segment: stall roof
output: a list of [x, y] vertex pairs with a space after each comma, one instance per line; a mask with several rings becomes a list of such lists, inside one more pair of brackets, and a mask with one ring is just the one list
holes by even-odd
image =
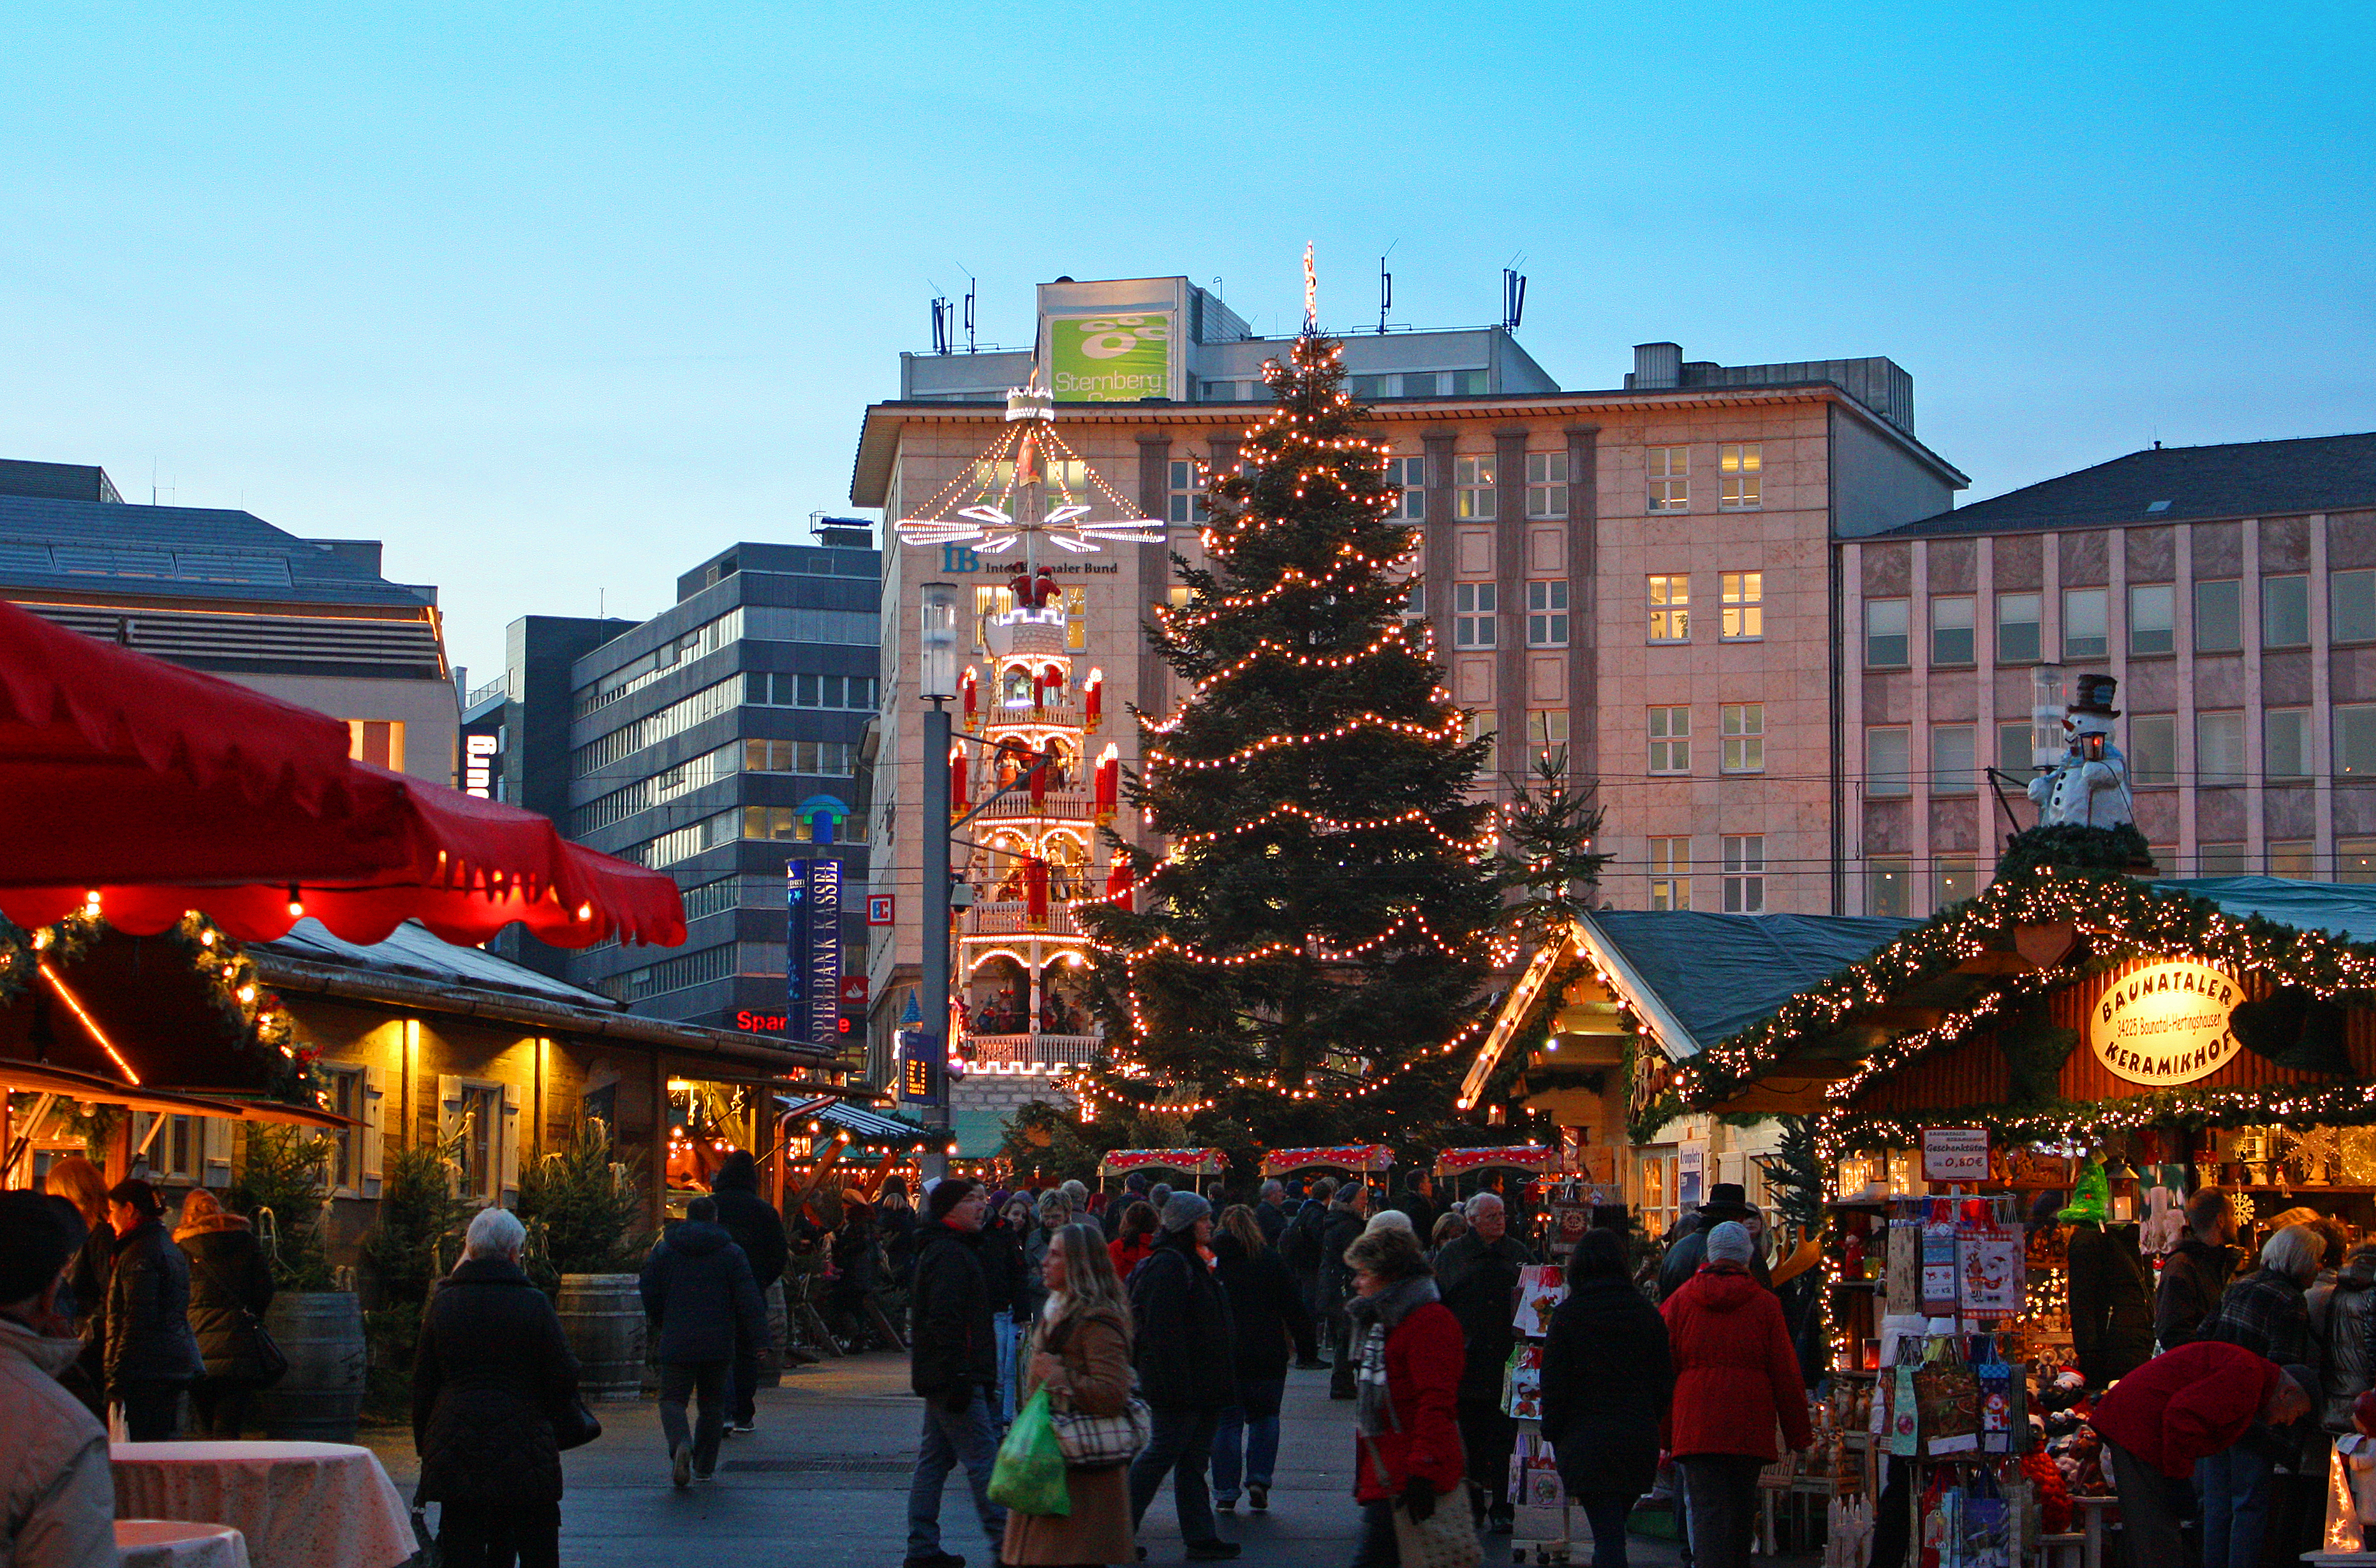
[[857, 1142], [877, 1145], [920, 1145], [932, 1140], [932, 1132], [921, 1126], [830, 1096], [790, 1102], [782, 1114], [784, 1119], [811, 1118], [847, 1130]]
[[622, 1010], [620, 1003], [503, 959], [481, 949], [445, 942], [416, 922], [403, 923], [378, 943], [360, 944], [336, 936], [312, 917], [301, 919], [283, 937], [251, 945], [251, 949], [374, 972], [404, 974], [495, 990], [515, 991], [606, 1011]]
[[1799, 990], [1868, 957], [1922, 923], [1903, 919], [1787, 914], [1742, 915], [1684, 911], [1656, 912], [1596, 910], [1579, 917], [1584, 939], [1620, 971], [1617, 977], [1646, 1010], [1662, 1011], [1660, 1040], [1670, 1058], [1692, 1056], [1769, 1015]]
[[2376, 884], [2323, 883], [2257, 876], [2155, 880], [2155, 889], [2185, 893], [2212, 902], [2231, 916], [2242, 918], [2257, 915], [2299, 930], [2321, 930], [2354, 942], [2376, 943]]

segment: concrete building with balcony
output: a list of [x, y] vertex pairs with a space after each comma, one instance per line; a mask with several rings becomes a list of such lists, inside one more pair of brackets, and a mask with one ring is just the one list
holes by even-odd
[[[1849, 700], [1839, 707], [1845, 829], [1838, 905], [1846, 913], [1923, 915], [1983, 886], [2004, 834], [2035, 819], [2018, 782], [2030, 775], [2033, 710], [2042, 674], [2070, 689], [2080, 673], [2108, 673], [2119, 680], [2116, 737], [2129, 760], [2136, 821], [2164, 875], [2376, 879], [2376, 434], [2148, 450], [1836, 546]], [[2012, 776], [2002, 801], [1982, 771], [1992, 766]]]
[[[1619, 906], [1824, 912], [1835, 908], [1835, 708], [1840, 698], [1834, 538], [1868, 536], [1945, 510], [1966, 477], [1915, 437], [1910, 376], [1883, 358], [1736, 367], [1686, 360], [1674, 344], [1643, 345], [1620, 387], [1562, 392], [1502, 326], [1473, 333], [1348, 335], [1346, 357], [1422, 543], [1412, 612], [1431, 619], [1454, 696], [1498, 742], [1489, 789], [1505, 792], [1537, 752], [1564, 750], [1572, 772], [1598, 782], [1609, 808], [1604, 899]], [[1184, 278], [1042, 287], [1040, 337], [1060, 371], [1067, 333], [1087, 341], [1120, 314], [1159, 315], [1160, 341], [1191, 343], [1162, 395], [1135, 401], [1072, 399], [1056, 377], [1057, 431], [1121, 499], [1170, 529], [1165, 543], [1117, 546], [1055, 563], [1080, 659], [1103, 670], [1106, 713], [1166, 712], [1179, 693], [1141, 635], [1150, 607], [1175, 599], [1171, 554], [1196, 560], [1206, 477], [1227, 468], [1262, 405], [1249, 396], [1260, 360], [1284, 355], [1282, 340], [1212, 339], [1214, 313]], [[959, 547], [885, 551], [880, 769], [873, 798], [876, 890], [897, 895], [900, 923], [874, 933], [869, 973], [883, 1040], [914, 990], [920, 846], [903, 825], [925, 819], [914, 683], [919, 584], [938, 579], [963, 584], [976, 612], [998, 610], [1010, 565]], [[966, 477], [1007, 415], [1003, 392], [1029, 375], [1028, 356], [903, 357], [901, 399], [866, 410], [850, 499], [894, 520], [923, 511]], [[1136, 726], [1115, 721], [1104, 735], [1126, 768], [1139, 760]], [[980, 1131], [958, 1128], [966, 1153], [984, 1147]], [[1126, 837], [1141, 831], [1125, 808], [1115, 820]]]
[[73, 630], [222, 678], [346, 721], [357, 758], [444, 785], [457, 783], [457, 696], [446, 654], [434, 586], [397, 584], [382, 575], [382, 545], [376, 540], [301, 538], [242, 510], [127, 504], [102, 468], [94, 466], [0, 461], [0, 596]]

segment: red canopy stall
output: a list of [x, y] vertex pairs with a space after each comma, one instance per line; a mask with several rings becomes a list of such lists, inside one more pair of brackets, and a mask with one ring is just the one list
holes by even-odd
[[1357, 1144], [1322, 1147], [1270, 1149], [1264, 1156], [1264, 1175], [1282, 1175], [1303, 1170], [1325, 1169], [1371, 1173], [1386, 1172], [1395, 1162], [1392, 1149], [1384, 1144]]

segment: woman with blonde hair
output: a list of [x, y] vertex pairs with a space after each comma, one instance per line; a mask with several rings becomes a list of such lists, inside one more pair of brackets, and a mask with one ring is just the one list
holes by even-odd
[[[1047, 1248], [1041, 1272], [1048, 1294], [1032, 1329], [1021, 1391], [1025, 1399], [1042, 1386], [1065, 1408], [1090, 1416], [1116, 1416], [1127, 1409], [1133, 1385], [1133, 1329], [1129, 1304], [1105, 1244], [1094, 1227], [1074, 1222], [1055, 1232]], [[1135, 1557], [1126, 1465], [1094, 1469], [1067, 1468], [1070, 1513], [1063, 1516], [1009, 1513], [1000, 1557], [1004, 1563], [1046, 1568], [1133, 1562]]]
[[96, 1164], [78, 1154], [55, 1159], [44, 1175], [46, 1193], [67, 1199], [81, 1216], [89, 1232], [68, 1270], [67, 1284], [73, 1300], [72, 1323], [86, 1345], [81, 1359], [60, 1373], [60, 1381], [104, 1421], [103, 1312], [113, 1268], [114, 1232], [109, 1219], [108, 1185]]
[[267, 1368], [257, 1330], [275, 1293], [271, 1269], [246, 1217], [223, 1210], [212, 1192], [198, 1187], [185, 1197], [172, 1239], [190, 1261], [191, 1287], [187, 1313], [206, 1369], [189, 1388], [198, 1435], [236, 1440], [241, 1434], [255, 1392], [267, 1385]]

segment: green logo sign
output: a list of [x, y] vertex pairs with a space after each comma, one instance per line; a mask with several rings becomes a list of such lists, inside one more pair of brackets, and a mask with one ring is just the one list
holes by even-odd
[[1171, 395], [1170, 370], [1171, 318], [1169, 313], [1134, 312], [1052, 319], [1051, 392], [1059, 402], [1128, 402]]

